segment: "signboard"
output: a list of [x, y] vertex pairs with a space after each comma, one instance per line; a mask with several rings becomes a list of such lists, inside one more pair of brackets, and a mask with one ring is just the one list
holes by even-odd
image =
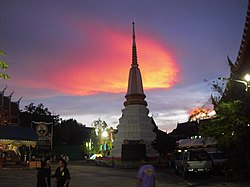
[[53, 123], [39, 122], [35, 122], [33, 121], [31, 125], [34, 129], [37, 135], [38, 139], [37, 144], [38, 146], [38, 150], [49, 150], [52, 146], [53, 127]]

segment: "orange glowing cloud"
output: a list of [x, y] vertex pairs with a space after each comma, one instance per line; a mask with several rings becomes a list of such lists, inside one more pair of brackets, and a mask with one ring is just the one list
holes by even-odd
[[[59, 56], [47, 57], [43, 57], [43, 67], [36, 68], [47, 73], [43, 76], [39, 79], [45, 81], [40, 84], [40, 87], [48, 87], [62, 93], [78, 95], [85, 95], [102, 92], [110, 92], [114, 93], [127, 92], [128, 76], [132, 61], [132, 34], [112, 28], [108, 28], [100, 24], [101, 23], [96, 24], [90, 23], [78, 24], [70, 31], [74, 30], [74, 37], [78, 40], [66, 45], [71, 47], [66, 51], [62, 51]], [[148, 36], [142, 37], [141, 34], [136, 32], [136, 37], [138, 61], [142, 76], [144, 89], [165, 88], [170, 88], [177, 80], [178, 82], [177, 75], [179, 70], [178, 66], [171, 55], [163, 45], [155, 39]], [[32, 80], [28, 83], [32, 86]]]
[[198, 107], [191, 111], [190, 116], [189, 114], [189, 119], [190, 121], [194, 121], [200, 119], [200, 120], [202, 119], [206, 119], [210, 118], [215, 117], [215, 111], [213, 109], [203, 108]]
[[177, 74], [179, 70], [178, 66], [175, 63], [173, 59], [163, 46], [162, 46], [158, 43], [150, 38], [141, 38], [143, 39], [139, 40], [140, 44], [141, 51], [139, 49], [139, 64], [141, 64], [142, 77], [143, 77], [144, 88], [148, 89], [159, 88], [167, 88], [172, 87], [174, 83], [178, 81]]

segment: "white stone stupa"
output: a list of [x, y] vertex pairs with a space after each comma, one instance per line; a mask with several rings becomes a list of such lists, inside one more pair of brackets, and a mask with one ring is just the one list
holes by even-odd
[[118, 132], [115, 136], [115, 139], [113, 143], [113, 149], [112, 151], [115, 158], [122, 158], [122, 145], [131, 142], [138, 142], [141, 144], [145, 144], [146, 150], [145, 154], [149, 157], [155, 157], [159, 154], [153, 148], [151, 144], [156, 139], [156, 135], [153, 131], [155, 126], [152, 122], [152, 117], [148, 117], [149, 111], [147, 107], [147, 103], [145, 100], [146, 96], [144, 93], [141, 75], [140, 70], [138, 66], [137, 59], [137, 55], [135, 37], [135, 33], [134, 22], [133, 25], [133, 33], [132, 56], [132, 62], [129, 74], [128, 87], [126, 97], [125, 95], [126, 100], [124, 103], [125, 108], [122, 111], [122, 116], [119, 120], [119, 123], [117, 127]]

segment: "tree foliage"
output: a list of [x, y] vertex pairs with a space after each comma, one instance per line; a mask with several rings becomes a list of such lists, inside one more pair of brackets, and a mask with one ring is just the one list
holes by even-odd
[[[220, 81], [213, 81], [212, 86], [213, 91], [217, 92], [217, 97], [212, 97], [217, 117], [208, 121], [201, 126], [200, 127], [200, 133], [206, 137], [214, 137], [217, 141], [219, 148], [226, 152], [229, 158], [230, 165], [236, 172], [244, 170], [246, 166], [246, 161], [250, 159], [250, 143], [249, 145], [250, 137], [250, 124], [249, 126], [250, 118], [250, 92], [246, 89], [247, 83], [242, 81], [234, 78], [240, 77], [242, 73], [240, 69], [235, 72], [231, 73], [230, 78], [219, 78]], [[228, 56], [228, 62], [231, 68], [235, 66], [232, 62]]]
[[92, 123], [92, 125], [94, 128], [96, 132], [96, 134], [102, 135], [101, 134], [107, 127], [108, 126], [105, 121], [103, 121], [99, 118], [100, 119], [96, 120]]
[[213, 137], [217, 140], [219, 145], [222, 147], [226, 148], [232, 145], [233, 144], [240, 144], [242, 140], [241, 138], [245, 131], [248, 126], [247, 125], [247, 120], [245, 116], [244, 105], [241, 101], [237, 100], [229, 102], [226, 102], [228, 103], [222, 102], [218, 105], [216, 110], [217, 116], [215, 119], [212, 119], [205, 124], [201, 126], [201, 132], [204, 136], [209, 137]]
[[82, 145], [82, 143], [90, 139], [90, 133], [88, 129], [80, 123], [79, 123], [74, 119], [67, 119], [69, 120], [64, 120], [54, 126], [54, 144], [57, 145]]
[[34, 103], [30, 103], [30, 104], [25, 106], [24, 109], [24, 111], [31, 114], [46, 115], [51, 115], [51, 112], [47, 109], [49, 108], [45, 108], [45, 106], [41, 103], [37, 105], [39, 106], [35, 106]]
[[[9, 75], [5, 73], [6, 69], [7, 71], [8, 65], [2, 58], [0, 58], [0, 67], [2, 71], [0, 71], [0, 79], [8, 79], [11, 77]], [[4, 57], [7, 55], [1, 50], [0, 51], [0, 57]]]
[[[101, 120], [100, 117], [99, 119], [94, 121], [92, 124], [93, 128], [94, 126], [96, 136], [94, 137], [97, 139], [94, 139], [93, 143], [95, 151], [99, 153], [101, 153], [105, 155], [109, 155], [112, 148], [112, 144], [114, 136], [113, 135], [113, 131], [114, 131], [112, 127], [109, 128], [106, 122]], [[106, 137], [102, 136], [105, 135], [102, 133], [106, 133]], [[105, 144], [106, 148], [106, 150], [103, 149]]]
[[246, 164], [246, 160], [250, 155], [250, 147], [249, 143], [250, 139], [249, 135], [250, 133], [250, 129], [246, 115], [246, 109], [245, 105], [242, 101], [238, 100], [234, 100], [229, 102], [220, 102], [216, 108], [217, 118], [212, 119], [208, 121], [200, 127], [200, 131], [203, 136], [208, 137], [212, 137], [216, 139], [218, 146], [218, 148], [224, 151], [228, 157], [230, 161], [231, 167], [237, 171], [243, 168]]
[[39, 122], [49, 122], [47, 123], [53, 122], [53, 124], [57, 124], [60, 120], [59, 115], [51, 115], [51, 112], [47, 109], [49, 108], [45, 108], [43, 104], [40, 103], [38, 106], [35, 106], [34, 103], [30, 103], [29, 105], [25, 106], [23, 111], [20, 111], [19, 120], [19, 124], [20, 126], [29, 127], [31, 126], [32, 121]]

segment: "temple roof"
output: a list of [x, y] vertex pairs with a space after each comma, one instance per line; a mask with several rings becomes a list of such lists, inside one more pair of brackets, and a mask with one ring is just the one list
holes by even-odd
[[222, 96], [221, 101], [228, 101], [238, 99], [242, 100], [246, 95], [245, 91], [243, 91], [247, 89], [246, 88], [245, 84], [242, 84], [245, 80], [244, 76], [247, 74], [250, 74], [250, 28], [249, 24], [250, 20], [250, 0], [248, 2], [248, 8], [242, 38], [241, 43], [235, 63], [233, 63], [228, 57], [228, 62], [230, 66], [231, 70], [231, 72], [230, 77], [225, 90]]
[[37, 140], [37, 136], [33, 128], [22, 127], [12, 126], [11, 125], [5, 126], [0, 125], [0, 139], [21, 140], [31, 140], [35, 141]]
[[243, 34], [239, 51], [238, 50], [238, 55], [235, 64], [231, 64], [230, 62], [231, 70], [231, 78], [235, 78], [242, 79], [242, 76], [246, 74], [246, 73], [250, 73], [249, 70], [250, 72], [250, 28], [249, 24], [250, 20], [250, 0], [249, 0], [248, 4], [248, 8], [244, 27]]

